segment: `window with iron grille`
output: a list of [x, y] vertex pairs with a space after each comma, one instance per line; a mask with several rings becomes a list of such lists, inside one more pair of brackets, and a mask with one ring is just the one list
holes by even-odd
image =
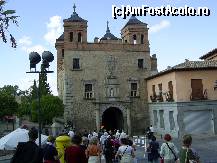
[[138, 87], [137, 83], [131, 83], [131, 97], [136, 97], [138, 93], [137, 94], [138, 88]]
[[80, 69], [80, 67], [79, 58], [73, 58], [73, 69]]
[[94, 96], [93, 89], [93, 85], [91, 84], [85, 84], [85, 98], [88, 99], [92, 99]]
[[138, 68], [143, 69], [144, 68], [143, 63], [144, 65], [144, 59], [138, 59]]

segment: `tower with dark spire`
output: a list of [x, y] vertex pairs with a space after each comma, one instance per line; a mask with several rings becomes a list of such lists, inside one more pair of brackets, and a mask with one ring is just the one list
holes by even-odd
[[76, 7], [74, 3], [73, 10], [73, 14], [68, 19], [64, 19], [64, 42], [71, 42], [86, 43], [87, 41], [87, 20], [84, 19], [80, 17], [79, 16], [76, 11]]
[[121, 39], [120, 39], [112, 34], [110, 31], [109, 27], [109, 23], [107, 20], [107, 24], [106, 33], [100, 40], [101, 43], [121, 43]]
[[131, 16], [131, 17], [124, 27], [122, 28], [121, 32], [121, 36], [124, 43], [133, 44], [149, 44], [148, 37], [148, 31], [147, 24], [142, 22], [135, 17], [136, 16]]

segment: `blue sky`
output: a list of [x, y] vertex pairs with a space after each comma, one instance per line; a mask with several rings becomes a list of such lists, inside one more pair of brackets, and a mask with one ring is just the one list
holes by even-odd
[[112, 5], [120, 6], [121, 5], [131, 5], [137, 7], [144, 5], [152, 7], [164, 6], [169, 5], [177, 7], [182, 7], [186, 5], [193, 7], [208, 7], [211, 12], [211, 16], [193, 17], [181, 16], [175, 17], [169, 16], [142, 16], [137, 18], [146, 23], [147, 23], [150, 29], [149, 36], [151, 54], [156, 54], [158, 59], [158, 69], [163, 70], [168, 66], [172, 66], [182, 62], [186, 59], [193, 60], [197, 60], [203, 55], [216, 47], [217, 39], [217, 18], [216, 11], [217, 1], [212, 0], [195, 0], [193, 1], [187, 0], [121, 0], [117, 1], [113, 0], [108, 0], [104, 1], [100, 0], [93, 0], [89, 1], [85, 0], [66, 0], [62, 1], [58, 0], [39, 0], [35, 1], [31, 0], [8, 0], [7, 2], [6, 9], [16, 9], [17, 15], [19, 15], [19, 27], [11, 26], [10, 30], [17, 40], [19, 46], [15, 49], [11, 48], [9, 44], [5, 44], [0, 40], [0, 87], [9, 84], [13, 85], [18, 84], [21, 90], [28, 89], [30, 85], [32, 85], [34, 79], [38, 79], [37, 74], [27, 74], [24, 72], [29, 71], [29, 62], [28, 57], [30, 51], [36, 51], [41, 52], [44, 50], [49, 50], [55, 55], [55, 61], [51, 65], [50, 69], [55, 71], [53, 74], [48, 74], [48, 79], [54, 94], [57, 94], [56, 88], [56, 51], [54, 44], [55, 38], [59, 36], [63, 32], [62, 23], [62, 19], [70, 17], [73, 11], [73, 4], [75, 3], [77, 7], [76, 10], [80, 17], [88, 20], [88, 41], [93, 42], [94, 37], [101, 37], [105, 34], [106, 28], [106, 22], [108, 19], [111, 32], [116, 36], [120, 37], [120, 31], [129, 18], [128, 16], [126, 20], [120, 17], [116, 19], [112, 19]]

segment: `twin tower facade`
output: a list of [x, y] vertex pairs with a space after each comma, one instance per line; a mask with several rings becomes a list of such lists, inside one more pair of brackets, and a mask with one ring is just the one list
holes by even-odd
[[148, 29], [147, 24], [140, 21], [136, 17], [132, 16], [121, 30], [121, 38], [114, 36], [111, 32], [107, 23], [105, 35], [100, 38], [96, 37], [92, 43], [87, 41], [87, 20], [81, 18], [76, 12], [74, 7], [74, 12], [68, 19], [64, 19], [64, 32], [56, 41], [55, 46], [57, 50], [57, 84], [59, 97], [63, 100], [65, 106], [64, 115], [65, 121], [72, 124], [78, 130], [82, 129], [91, 130], [98, 130], [103, 127], [108, 130], [112, 130], [116, 129], [123, 130], [129, 134], [142, 133], [149, 124], [149, 117], [146, 82], [145, 78], [152, 74], [157, 72], [157, 60], [156, 55], [150, 56], [150, 52], [148, 36]]

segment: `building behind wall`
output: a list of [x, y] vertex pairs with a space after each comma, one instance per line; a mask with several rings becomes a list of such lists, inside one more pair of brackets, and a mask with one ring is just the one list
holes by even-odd
[[59, 97], [62, 98], [65, 106], [64, 115], [65, 121], [72, 123], [76, 129], [86, 129], [91, 130], [95, 129], [99, 130], [102, 125], [107, 129], [122, 129], [128, 132], [128, 134], [135, 133], [142, 133], [149, 124], [149, 118], [147, 100], [146, 81], [143, 79], [150, 75], [157, 72], [157, 60], [156, 55], [150, 56], [150, 50], [149, 45], [147, 24], [142, 22], [133, 16], [129, 20], [121, 30], [121, 38], [114, 36], [111, 32], [107, 23], [106, 31], [104, 36], [100, 38], [95, 38], [93, 43], [87, 42], [87, 21], [78, 16], [74, 7], [74, 11], [70, 18], [64, 20], [64, 33], [56, 40], [57, 58], [57, 81]]
[[147, 84], [149, 100], [150, 118], [151, 122], [155, 128], [157, 133], [164, 134], [169, 133], [176, 137], [180, 137], [184, 134], [187, 133], [199, 135], [212, 135], [217, 134], [217, 76], [216, 78], [217, 70], [217, 60], [194, 61], [190, 61], [186, 60], [185, 62], [177, 65], [173, 67], [169, 67], [165, 70], [147, 78]]

